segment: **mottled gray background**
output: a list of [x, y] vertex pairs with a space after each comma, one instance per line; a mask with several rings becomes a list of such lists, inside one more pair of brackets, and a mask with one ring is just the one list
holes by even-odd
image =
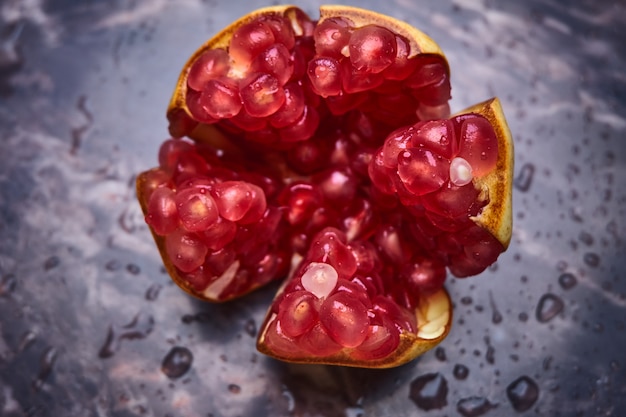
[[[165, 109], [182, 63], [202, 42], [232, 20], [266, 3], [260, 1], [142, 0], [0, 0], [0, 416], [205, 416], [517, 416], [506, 394], [508, 386], [521, 375], [529, 376], [539, 387], [539, 399], [524, 415], [553, 416], [626, 416], [626, 186], [626, 22], [624, 1], [590, 0], [569, 1], [415, 0], [362, 1], [358, 4], [408, 21], [431, 35], [445, 51], [452, 67], [453, 112], [495, 95], [500, 96], [516, 141], [516, 178], [513, 242], [495, 266], [480, 276], [447, 284], [456, 305], [453, 331], [440, 348], [399, 369], [378, 371], [281, 364], [254, 352], [254, 335], [275, 287], [225, 306], [206, 305], [190, 298], [169, 282], [134, 198], [134, 175], [156, 164], [157, 147], [166, 137]], [[434, 372], [449, 388], [439, 409], [423, 410], [409, 396], [411, 381]], [[178, 378], [168, 378], [161, 370], [162, 360], [174, 346], [185, 347], [194, 355], [190, 370]], [[537, 312], [543, 295], [550, 293], [548, 310], [562, 304], [562, 311], [545, 322]], [[458, 363], [469, 368], [468, 379], [455, 378], [453, 370]], [[316, 17], [318, 2], [305, 0], [299, 6]], [[464, 411], [467, 398], [492, 406]], [[576, 285], [569, 285], [559, 276], [572, 273]]]

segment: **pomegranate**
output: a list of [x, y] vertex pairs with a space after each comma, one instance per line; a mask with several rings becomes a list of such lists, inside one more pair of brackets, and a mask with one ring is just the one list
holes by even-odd
[[160, 145], [159, 166], [138, 176], [137, 195], [169, 274], [182, 289], [202, 299], [219, 302], [238, 297], [272, 281], [286, 278], [261, 327], [257, 347], [261, 352], [286, 361], [368, 367], [388, 367], [403, 364], [439, 343], [451, 329], [451, 302], [443, 285], [448, 271], [457, 277], [476, 275], [492, 264], [508, 245], [511, 235], [512, 140], [496, 97], [450, 117], [450, 71], [442, 51], [429, 37], [404, 23], [372, 12], [345, 6], [322, 6], [320, 19], [315, 22], [294, 6], [279, 6], [258, 10], [239, 20], [207, 42], [187, 62], [178, 82], [167, 114], [172, 138]]

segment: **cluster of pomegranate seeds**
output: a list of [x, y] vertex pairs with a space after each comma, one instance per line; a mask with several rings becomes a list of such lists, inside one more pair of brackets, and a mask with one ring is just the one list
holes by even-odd
[[398, 125], [414, 123], [423, 118], [446, 117], [449, 113], [450, 84], [448, 67], [444, 59], [437, 55], [422, 54], [410, 59], [410, 49], [408, 40], [380, 26], [372, 25], [358, 28], [347, 18], [327, 19], [316, 25], [301, 14], [297, 23], [298, 35], [294, 32], [294, 25], [284, 16], [268, 14], [257, 18], [237, 28], [233, 34], [227, 49], [211, 49], [201, 54], [190, 67], [187, 76], [186, 104], [194, 121], [184, 120], [187, 116], [177, 111], [170, 114], [171, 130], [186, 136], [196, 123], [217, 124], [231, 132], [240, 134], [248, 140], [283, 149], [292, 147], [295, 143], [312, 138], [320, 126], [355, 111], [371, 120], [379, 134], [386, 134]]
[[499, 241], [472, 221], [490, 200], [486, 193], [475, 181], [494, 171], [498, 157], [497, 137], [488, 120], [476, 113], [449, 118], [450, 81], [447, 64], [441, 56], [414, 52], [405, 38], [377, 25], [357, 27], [347, 18], [329, 18], [316, 25], [300, 12], [294, 22], [278, 14], [266, 14], [236, 28], [226, 49], [207, 50], [197, 57], [187, 72], [185, 99], [189, 115], [179, 109], [168, 113], [172, 135], [187, 136], [200, 124], [212, 124], [240, 150], [236, 157], [225, 157], [223, 150], [170, 138], [161, 146], [158, 168], [148, 172], [143, 192], [148, 198], [146, 220], [155, 234], [163, 236], [166, 255], [180, 277], [209, 300], [227, 300], [287, 274], [292, 259], [301, 259], [272, 307], [265, 343], [281, 357], [326, 357], [342, 351], [357, 360], [383, 359], [398, 347], [401, 333], [417, 333], [416, 311], [423, 297], [442, 289], [447, 268], [458, 277], [475, 275], [494, 262], [503, 249]]
[[258, 173], [249, 172], [233, 163], [217, 156], [210, 149], [181, 140], [169, 139], [162, 144], [159, 156], [160, 166], [148, 172], [143, 192], [148, 201], [146, 220], [156, 235], [164, 236], [165, 252], [178, 273], [196, 291], [213, 300], [225, 300], [249, 291], [285, 274], [290, 263], [290, 254], [282, 250], [279, 241], [283, 224], [281, 209], [268, 204], [266, 196], [271, 196], [275, 181]]

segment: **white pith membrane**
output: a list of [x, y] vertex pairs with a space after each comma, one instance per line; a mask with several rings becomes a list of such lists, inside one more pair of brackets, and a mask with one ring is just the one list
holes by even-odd
[[[315, 297], [313, 301], [307, 298], [294, 302], [293, 313], [291, 319], [298, 325], [307, 320], [317, 320], [315, 325], [307, 329], [305, 333], [284, 337], [282, 342], [276, 343], [268, 348], [273, 342], [268, 332], [275, 332], [282, 333], [283, 326], [279, 323], [279, 316], [276, 312], [279, 307], [273, 305], [273, 312], [270, 312], [260, 333], [259, 340], [259, 348], [266, 353], [287, 360], [316, 362], [310, 359], [316, 355], [316, 351], [310, 347], [321, 340], [328, 339], [328, 346], [337, 345], [336, 348], [328, 349], [323, 353], [319, 355], [319, 361], [326, 363], [335, 363], [360, 366], [358, 362], [371, 357], [376, 363], [393, 354], [396, 348], [389, 352], [383, 350], [382, 346], [386, 343], [400, 343], [392, 341], [394, 337], [410, 340], [410, 344], [417, 343], [421, 340], [436, 340], [442, 338], [449, 330], [451, 315], [451, 304], [447, 293], [442, 289], [419, 297], [419, 303], [415, 302], [416, 307], [407, 307], [400, 305], [388, 288], [379, 293], [370, 293], [372, 282], [361, 283], [358, 276], [374, 272], [353, 271], [347, 276], [345, 263], [337, 265], [330, 260], [314, 261], [304, 258], [307, 266], [301, 269], [294, 264], [289, 274], [291, 282], [301, 283], [295, 290], [303, 292], [302, 289]], [[243, 293], [249, 291], [250, 287], [240, 285], [255, 267], [254, 262], [250, 260], [249, 252], [238, 252], [232, 259], [225, 257], [228, 266], [211, 275], [208, 283], [205, 288], [193, 287], [199, 284], [193, 282], [193, 272], [188, 275], [192, 291], [199, 293], [206, 299], [220, 301], [231, 297], [232, 286], [240, 286]], [[476, 177], [472, 166], [467, 159], [456, 154], [445, 157], [450, 159], [446, 162], [441, 162], [442, 158], [437, 152], [436, 143], [433, 149], [428, 143], [425, 148], [429, 159], [427, 165], [437, 168], [436, 174], [441, 178], [444, 172], [448, 179], [435, 181], [431, 180], [429, 187], [440, 187], [436, 192], [447, 187], [461, 187], [471, 184]], [[323, 176], [327, 180], [324, 187], [320, 187], [326, 204], [334, 210], [343, 210], [342, 205], [347, 204], [352, 199], [362, 197], [360, 188], [352, 193], [345, 191], [344, 183], [349, 185], [357, 175], [349, 169], [337, 170]], [[407, 246], [406, 237], [408, 232], [407, 227], [396, 225], [389, 234], [379, 236], [375, 233], [366, 239], [366, 243], [377, 242], [379, 246], [377, 250], [385, 256], [385, 262], [389, 262], [401, 264], [407, 262]], [[233, 232], [229, 242], [235, 242], [252, 247], [251, 251], [259, 249], [252, 244], [240, 238], [241, 230], [245, 229], [249, 239], [263, 239], [277, 229], [265, 229], [255, 232], [255, 222], [245, 218], [241, 224], [237, 223], [242, 218], [243, 214], [235, 216], [221, 207], [225, 204], [217, 198], [214, 191], [210, 191], [217, 204], [221, 217], [217, 220], [222, 221], [222, 217], [235, 224], [237, 233]], [[424, 210], [424, 208], [416, 209], [416, 204], [407, 193], [413, 192], [413, 188], [418, 188], [415, 184], [407, 182], [406, 177], [402, 177], [392, 184], [393, 192], [393, 197], [400, 200], [402, 205], [408, 206], [412, 204], [415, 211]], [[284, 84], [278, 85], [260, 85], [254, 88], [250, 96], [256, 104], [268, 104], [273, 105], [274, 93], [284, 87], [286, 93], [288, 87]], [[250, 64], [244, 64], [230, 57], [230, 67], [223, 75], [233, 80], [237, 80], [242, 83], [237, 88], [242, 88], [249, 80]], [[248, 123], [261, 125], [261, 119], [275, 116], [271, 115], [260, 117], [255, 116], [225, 125], [247, 140], [253, 135], [264, 130], [253, 128], [249, 131], [241, 127]], [[361, 242], [361, 236], [362, 230], [359, 226], [359, 219], [364, 218], [355, 216], [345, 220], [344, 225], [347, 242], [341, 243], [349, 246]], [[447, 104], [418, 105], [414, 112], [420, 117], [437, 119], [448, 112]], [[384, 302], [372, 304], [378, 295], [388, 298], [389, 302], [398, 303], [397, 308], [407, 310], [406, 314], [413, 315], [414, 326], [400, 324], [403, 312], [398, 312], [387, 310]], [[364, 310], [369, 321], [368, 326], [359, 330], [358, 334], [344, 337], [343, 333], [350, 333], [350, 323], [362, 322]], [[190, 216], [201, 217], [202, 211], [207, 211], [206, 206], [201, 203], [201, 198], [191, 201], [189, 210]], [[274, 135], [280, 133], [280, 140], [285, 139], [282, 133], [283, 125], [274, 119], [268, 123], [264, 119], [265, 126], [269, 126]], [[358, 53], [350, 53], [349, 45], [342, 45], [335, 59], [344, 59], [349, 61], [353, 55], [358, 57]], [[282, 244], [272, 240], [267, 256], [263, 257], [255, 252], [251, 259], [259, 258], [258, 265], [263, 266], [272, 250], [277, 250], [278, 246]], [[430, 210], [440, 202], [431, 196], [436, 193], [430, 189], [424, 194], [424, 198], [431, 198], [426, 210]], [[290, 26], [296, 35], [301, 35], [307, 30], [301, 25], [290, 19]], [[370, 52], [381, 48], [381, 43], [364, 41], [362, 45]], [[223, 249], [209, 248], [207, 259], [230, 248], [228, 242]], [[341, 158], [334, 156], [333, 163], [340, 161], [345, 164], [351, 163], [352, 155], [345, 154]], [[335, 310], [328, 319], [328, 313], [323, 320], [310, 317], [330, 311], [328, 305], [332, 305]], [[329, 67], [317, 66], [309, 76], [313, 73], [322, 78], [321, 74], [329, 71]], [[190, 243], [187, 249], [191, 255], [198, 246], [193, 239], [187, 239]], [[402, 149], [416, 149], [424, 146], [404, 142]], [[290, 284], [282, 287], [283, 296], [294, 291]], [[260, 111], [244, 102], [241, 111]], [[268, 199], [267, 204], [268, 208], [264, 216], [270, 211], [270, 206], [275, 209], [277, 203]], [[418, 153], [406, 151], [401, 157], [407, 159]], [[426, 219], [436, 218], [441, 214], [435, 212], [427, 214]], [[434, 132], [426, 138], [434, 143], [438, 132]], [[225, 179], [217, 179], [216, 183], [232, 180], [239, 177], [230, 178], [227, 174]], [[311, 110], [306, 104], [302, 111], [303, 118]], [[295, 221], [301, 221], [301, 217], [289, 215], [286, 217]], [[350, 356], [354, 351], [356, 362], [346, 359], [346, 355]], [[297, 253], [290, 259], [301, 259], [304, 253]], [[259, 188], [260, 183], [252, 181], [247, 187], [253, 186]], [[326, 359], [338, 355], [342, 358], [338, 361]], [[172, 204], [164, 204], [168, 209], [163, 211], [171, 212]], [[400, 267], [394, 267], [394, 274], [399, 274]], [[377, 69], [375, 74], [382, 73], [385, 63], [381, 69]], [[409, 192], [403, 188], [403, 182], [410, 188]], [[479, 200], [485, 196], [484, 190], [481, 190]], [[292, 275], [300, 269], [300, 277]], [[465, 153], [469, 155], [471, 160], [472, 148]], [[393, 276], [379, 279], [400, 279]], [[204, 186], [208, 190], [212, 190], [213, 185]], [[361, 346], [372, 351], [360, 351]], [[208, 120], [208, 124], [216, 123], [216, 120]], [[287, 126], [284, 131], [288, 131], [294, 126]], [[359, 27], [352, 27], [350, 31], [356, 31]], [[318, 96], [327, 97], [324, 93], [320, 92]], [[384, 167], [393, 173], [394, 168]], [[205, 271], [212, 270], [204, 264]], [[233, 86], [226, 82], [226, 89]], [[326, 78], [333, 82], [332, 78], [326, 74]], [[400, 360], [405, 361], [412, 358], [406, 357]], [[227, 107], [224, 114], [230, 114]], [[406, 165], [406, 171], [413, 166]], [[309, 176], [299, 176], [308, 180]], [[228, 116], [225, 121], [231, 123]], [[453, 233], [447, 229], [444, 233]], [[334, 105], [330, 100], [328, 106]], [[330, 321], [331, 325], [323, 326]], [[178, 192], [175, 185], [173, 191]], [[265, 188], [260, 192], [268, 192]], [[262, 142], [255, 138], [255, 142]], [[394, 336], [395, 330], [399, 334]], [[280, 345], [284, 341], [287, 345]], [[407, 349], [405, 343], [402, 348]], [[329, 98], [336, 97], [330, 94]], [[390, 364], [397, 365], [403, 362]], [[375, 34], [377, 29], [372, 29]], [[257, 74], [255, 79], [260, 79]], [[444, 205], [448, 200], [443, 200]], [[308, 244], [313, 244], [309, 239]], [[215, 180], [209, 177], [209, 181]], [[388, 366], [384, 363], [380, 366]], [[334, 325], [334, 329], [329, 328]]]

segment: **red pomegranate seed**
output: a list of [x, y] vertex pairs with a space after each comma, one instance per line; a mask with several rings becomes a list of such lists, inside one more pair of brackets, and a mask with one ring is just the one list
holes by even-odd
[[307, 254], [306, 259], [312, 262], [318, 262], [330, 264], [337, 272], [339, 277], [345, 279], [350, 279], [356, 271], [357, 266], [356, 261], [352, 253], [345, 243], [346, 239], [345, 234], [335, 228], [329, 227], [321, 231], [313, 238], [309, 252]]
[[160, 187], [166, 187], [170, 188], [174, 185], [171, 182], [171, 176], [162, 169], [157, 168], [146, 172], [144, 176], [144, 180], [141, 184], [141, 189], [140, 191], [141, 195], [145, 195], [147, 200], [149, 201], [154, 190]]
[[289, 50], [293, 48], [295, 44], [295, 38], [293, 29], [290, 21], [281, 16], [275, 15], [267, 15], [262, 17], [261, 16], [261, 21], [269, 27], [273, 34], [276, 43], [284, 45]]
[[370, 325], [368, 328], [365, 340], [358, 346], [353, 355], [356, 359], [366, 361], [383, 358], [389, 355], [396, 350], [400, 342], [400, 334], [397, 328], [394, 327], [388, 319], [380, 324]]
[[358, 300], [346, 292], [338, 292], [325, 300], [320, 307], [320, 322], [328, 332], [329, 335], [334, 341], [343, 346], [353, 348], [359, 346], [367, 337], [369, 326], [368, 312], [366, 307]]
[[310, 139], [315, 134], [320, 122], [320, 116], [313, 106], [306, 105], [299, 119], [292, 124], [280, 130], [280, 137], [283, 142], [288, 143], [303, 141]]
[[221, 250], [235, 238], [237, 231], [237, 227], [236, 223], [225, 219], [220, 216], [218, 216], [217, 220], [209, 227], [199, 232], [198, 233], [199, 238], [202, 239], [209, 249], [216, 251]]
[[288, 336], [294, 338], [299, 336], [312, 329], [315, 324], [319, 322], [319, 315], [316, 304], [316, 299], [314, 295], [307, 291], [297, 291], [285, 295], [279, 305], [277, 319], [280, 323], [281, 330]]
[[307, 140], [298, 142], [288, 151], [287, 160], [289, 167], [298, 173], [305, 175], [311, 174], [321, 169], [327, 165], [329, 158], [330, 150], [328, 144], [320, 140]]
[[294, 64], [291, 58], [290, 51], [282, 44], [278, 43], [271, 46], [259, 54], [252, 63], [250, 70], [253, 72], [267, 73], [273, 76], [277, 79], [280, 86], [285, 85], [292, 76], [294, 69]]
[[270, 25], [260, 20], [257, 20], [243, 25], [236, 30], [230, 40], [228, 51], [235, 64], [239, 68], [247, 68], [252, 62], [255, 57], [275, 43], [275, 37]]
[[462, 216], [472, 215], [472, 209], [477, 201], [480, 192], [470, 183], [461, 187], [454, 185], [450, 183], [446, 183], [440, 190], [422, 196], [422, 201], [425, 208], [430, 211], [447, 217], [456, 218]]
[[333, 96], [341, 93], [342, 83], [342, 74], [341, 65], [335, 58], [329, 57], [320, 57], [310, 61], [308, 66], [307, 73], [313, 89], [315, 93], [323, 97]]
[[189, 232], [198, 232], [208, 228], [214, 224], [218, 219], [218, 213], [216, 205], [212, 198], [205, 189], [198, 189], [188, 188], [177, 193], [175, 200], [180, 220], [185, 230]]
[[343, 91], [352, 94], [372, 90], [382, 85], [384, 81], [384, 77], [383, 74], [370, 72], [364, 69], [356, 69], [348, 60], [344, 60], [341, 65], [341, 76]]
[[202, 91], [205, 87], [208, 81], [226, 76], [229, 68], [229, 55], [224, 49], [212, 49], [206, 51], [199, 57], [197, 59], [190, 68], [187, 78], [187, 83], [189, 87], [197, 91]]
[[357, 190], [358, 184], [356, 178], [346, 171], [339, 169], [329, 169], [313, 176], [312, 179], [313, 183], [317, 184], [326, 201], [343, 205], [348, 204], [353, 200]]
[[241, 88], [240, 95], [244, 107], [249, 114], [254, 117], [266, 117], [272, 115], [282, 106], [285, 101], [285, 93], [279, 82], [273, 75], [262, 73], [254, 76], [246, 85]]
[[423, 147], [436, 153], [450, 160], [458, 153], [459, 146], [452, 121], [444, 119], [445, 120], [434, 120], [419, 123], [415, 125], [415, 133], [410, 140], [413, 147]]
[[175, 200], [175, 193], [169, 187], [158, 187], [153, 191], [148, 203], [147, 214], [145, 218], [146, 222], [150, 225], [156, 234], [163, 236], [167, 235], [173, 232], [178, 228], [179, 222], [179, 218]]
[[413, 89], [417, 89], [431, 85], [437, 85], [443, 80], [447, 80], [447, 69], [445, 64], [441, 57], [432, 55], [423, 54], [416, 57], [415, 59], [417, 63], [416, 67], [413, 73], [405, 82], [407, 86]]
[[492, 126], [484, 117], [479, 116], [463, 120], [461, 127], [459, 156], [466, 160], [471, 167], [474, 175], [480, 177], [490, 172], [496, 167], [498, 152], [498, 146], [496, 136]]
[[398, 155], [398, 175], [409, 192], [420, 196], [438, 190], [448, 180], [450, 169], [450, 164], [448, 160], [430, 151], [423, 148], [409, 148]]
[[203, 101], [201, 101], [202, 96], [202, 92], [194, 91], [196, 90], [188, 89], [186, 97], [186, 104], [192, 116], [196, 121], [201, 123], [208, 124], [216, 123], [219, 120], [210, 115], [205, 108]]
[[326, 56], [341, 59], [349, 53], [347, 47], [350, 40], [351, 30], [351, 24], [346, 19], [340, 18], [331, 18], [325, 20], [316, 26], [313, 33], [313, 38], [315, 42], [315, 50], [318, 56]]
[[175, 139], [168, 139], [161, 144], [158, 155], [159, 166], [168, 173], [172, 173], [175, 169], [181, 154], [191, 152], [194, 150], [193, 145], [187, 141]]
[[384, 70], [384, 77], [389, 80], [404, 80], [413, 74], [418, 64], [418, 60], [408, 58], [411, 52], [409, 42], [401, 36], [395, 35], [396, 47], [396, 56], [394, 62], [389, 67]]
[[286, 213], [285, 217], [292, 226], [299, 225], [309, 221], [314, 211], [323, 204], [322, 197], [317, 187], [309, 183], [297, 182], [285, 188], [279, 197], [280, 204], [285, 207]]
[[[337, 353], [344, 347], [333, 339], [330, 335], [328, 330], [319, 322], [311, 329], [299, 337], [296, 345], [314, 357], [326, 357]], [[286, 351], [291, 353], [291, 348]]]
[[387, 29], [374, 25], [370, 25], [358, 29], [353, 32], [350, 38], [349, 44], [350, 60], [355, 69], [370, 73], [380, 73], [394, 62], [396, 57], [396, 38], [394, 34]]
[[282, 128], [295, 123], [300, 119], [305, 109], [305, 97], [301, 86], [296, 81], [288, 84], [284, 87], [285, 101], [281, 107], [269, 118], [271, 125], [276, 128]]
[[205, 272], [212, 275], [212, 280], [224, 274], [228, 269], [236, 261], [236, 253], [230, 244], [219, 249], [209, 253], [206, 257], [203, 267]]
[[266, 207], [265, 196], [261, 188], [255, 185], [240, 181], [226, 181], [215, 185], [212, 192], [220, 214], [224, 219], [243, 224], [248, 224], [258, 221], [264, 214]]
[[202, 265], [208, 252], [208, 248], [196, 235], [184, 232], [180, 230], [177, 230], [165, 237], [166, 251], [173, 264], [180, 270], [184, 272], [191, 272]]
[[242, 106], [242, 99], [239, 95], [239, 91], [235, 83], [225, 77], [220, 79], [213, 79], [208, 81], [203, 89], [199, 98], [199, 103], [209, 116], [216, 119], [229, 118], [235, 116], [240, 110]]

